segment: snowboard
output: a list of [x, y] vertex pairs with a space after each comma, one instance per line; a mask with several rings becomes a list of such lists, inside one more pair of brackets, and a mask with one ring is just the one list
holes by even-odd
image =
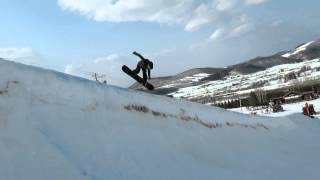
[[123, 72], [124, 72], [128, 75], [134, 79], [143, 86], [149, 90], [153, 90], [154, 88], [154, 86], [148, 82], [144, 85], [143, 82], [143, 78], [142, 78], [138, 75], [135, 73], [129, 68], [125, 65], [123, 65], [122, 68]]

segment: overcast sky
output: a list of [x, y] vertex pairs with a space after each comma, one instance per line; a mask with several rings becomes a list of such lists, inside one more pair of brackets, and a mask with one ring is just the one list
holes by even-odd
[[163, 76], [176, 74], [188, 69], [198, 67], [221, 67], [241, 62], [259, 56], [265, 56], [281, 51], [293, 49], [296, 45], [320, 38], [320, 15], [319, 11], [320, 1], [314, 0], [303, 1], [299, 0], [22, 0], [0, 0], [0, 16], [1, 20], [0, 37], [0, 57], [15, 61], [44, 67], [84, 77], [89, 79], [91, 73], [106, 74], [107, 83], [122, 86], [128, 86], [133, 81], [122, 73], [121, 67], [124, 63], [133, 68], [138, 60], [131, 52], [138, 51], [153, 61], [155, 66], [152, 76]]

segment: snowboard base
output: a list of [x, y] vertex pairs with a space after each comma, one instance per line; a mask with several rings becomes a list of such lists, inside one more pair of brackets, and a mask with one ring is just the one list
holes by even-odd
[[122, 68], [123, 72], [124, 72], [128, 75], [134, 79], [143, 86], [149, 90], [153, 90], [154, 88], [154, 86], [148, 82], [145, 84], [143, 84], [143, 78], [142, 78], [138, 75], [135, 73], [129, 68], [125, 65], [123, 65]]

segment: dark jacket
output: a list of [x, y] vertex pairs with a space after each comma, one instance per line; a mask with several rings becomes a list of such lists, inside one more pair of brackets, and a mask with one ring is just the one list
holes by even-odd
[[133, 52], [133, 54], [137, 56], [141, 59], [138, 63], [136, 69], [133, 71], [138, 74], [140, 71], [140, 69], [142, 69], [143, 75], [143, 79], [146, 80], [149, 76], [149, 80], [151, 78], [151, 74], [150, 70], [153, 69], [153, 62], [148, 59], [145, 58], [140, 54], [136, 52]]

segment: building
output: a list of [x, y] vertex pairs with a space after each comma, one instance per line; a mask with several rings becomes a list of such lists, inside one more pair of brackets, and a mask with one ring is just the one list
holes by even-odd
[[301, 92], [291, 91], [282, 96], [281, 97], [273, 98], [270, 99], [272, 102], [276, 104], [291, 103], [303, 101], [306, 101], [311, 100], [317, 97], [317, 94], [312, 91], [305, 92]]

